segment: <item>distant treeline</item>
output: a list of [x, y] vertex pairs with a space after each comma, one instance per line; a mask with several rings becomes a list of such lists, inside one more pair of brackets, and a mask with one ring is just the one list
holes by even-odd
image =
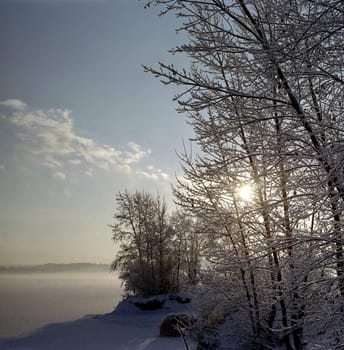
[[110, 266], [107, 264], [80, 263], [70, 263], [62, 264], [48, 263], [48, 264], [29, 266], [0, 266], [0, 273], [24, 273], [43, 272], [47, 272], [51, 273], [56, 272], [99, 272], [110, 271]]

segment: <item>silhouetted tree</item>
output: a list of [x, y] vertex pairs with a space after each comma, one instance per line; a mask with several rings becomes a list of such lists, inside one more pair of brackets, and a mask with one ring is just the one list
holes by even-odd
[[143, 192], [136, 192], [132, 194], [126, 191], [123, 193], [119, 193], [116, 198], [117, 204], [117, 210], [114, 216], [116, 223], [112, 225], [113, 239], [116, 243], [120, 242], [120, 248], [112, 265], [113, 269], [119, 271], [119, 276], [124, 282], [125, 288], [128, 293], [132, 293], [140, 295], [150, 295], [174, 292], [178, 289], [175, 280], [175, 269], [176, 263], [172, 245], [174, 233], [168, 222], [168, 218], [166, 205], [159, 197], [155, 198], [150, 194]]

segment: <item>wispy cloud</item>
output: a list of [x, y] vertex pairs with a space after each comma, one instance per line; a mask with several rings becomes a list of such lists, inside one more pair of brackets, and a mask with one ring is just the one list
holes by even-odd
[[130, 142], [129, 141], [128, 146], [130, 150], [131, 151], [127, 151], [125, 161], [126, 164], [131, 164], [136, 163], [146, 156], [151, 154], [151, 150], [150, 149], [144, 150], [142, 150], [141, 146], [137, 144], [134, 142]]
[[[60, 180], [66, 180], [66, 167], [71, 166], [75, 167], [84, 166], [84, 174], [88, 176], [93, 176], [93, 169], [100, 169], [139, 176], [155, 180], [168, 180], [168, 175], [158, 168], [151, 166], [144, 168], [139, 164], [142, 160], [150, 156], [152, 152], [150, 149], [145, 149], [140, 145], [132, 141], [124, 146], [116, 148], [110, 145], [100, 143], [92, 139], [80, 135], [76, 132], [70, 110], [62, 109], [57, 109], [26, 111], [25, 108], [26, 104], [19, 100], [8, 100], [0, 103], [3, 104], [17, 106], [11, 114], [4, 118], [17, 128], [16, 134], [21, 143], [25, 145], [25, 149], [29, 150], [31, 155], [43, 165], [51, 169], [54, 178]], [[21, 105], [23, 109], [19, 108]]]
[[6, 107], [16, 110], [24, 110], [26, 107], [26, 103], [18, 99], [6, 99], [8, 100], [0, 101], [0, 105]]
[[158, 180], [160, 179], [165, 180], [169, 180], [169, 178], [168, 174], [164, 172], [160, 169], [153, 166], [149, 166], [144, 170], [141, 169], [137, 171], [137, 174], [147, 178], [149, 179]]
[[58, 171], [54, 173], [53, 176], [55, 179], [64, 181], [66, 179], [66, 175], [62, 172], [60, 171]]

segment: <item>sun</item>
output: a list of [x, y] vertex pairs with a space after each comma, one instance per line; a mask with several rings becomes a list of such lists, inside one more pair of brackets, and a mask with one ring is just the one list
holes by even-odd
[[241, 200], [246, 201], [250, 201], [252, 198], [252, 187], [248, 184], [244, 184], [246, 185], [242, 185], [238, 190], [238, 194]]

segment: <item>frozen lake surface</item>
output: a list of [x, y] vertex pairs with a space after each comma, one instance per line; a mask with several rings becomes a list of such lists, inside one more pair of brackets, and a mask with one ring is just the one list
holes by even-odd
[[112, 312], [107, 314], [95, 316], [87, 316], [77, 320], [53, 324], [43, 327], [36, 331], [21, 337], [9, 338], [0, 338], [0, 349], [5, 350], [79, 350], [162, 350], [185, 350], [184, 343], [180, 337], [173, 337], [159, 336], [159, 328], [161, 321], [170, 313], [187, 312], [190, 308], [190, 304], [180, 304], [170, 300], [169, 296], [159, 296], [165, 300], [164, 308], [153, 311], [143, 311], [134, 305], [135, 301], [143, 300], [138, 298], [127, 300], [122, 303]]
[[107, 272], [69, 272], [67, 273], [26, 273], [0, 274], [0, 337], [18, 336], [34, 330], [47, 324], [74, 320], [82, 317], [87, 314], [101, 314], [111, 312], [120, 300], [122, 292], [119, 281], [113, 273]]

